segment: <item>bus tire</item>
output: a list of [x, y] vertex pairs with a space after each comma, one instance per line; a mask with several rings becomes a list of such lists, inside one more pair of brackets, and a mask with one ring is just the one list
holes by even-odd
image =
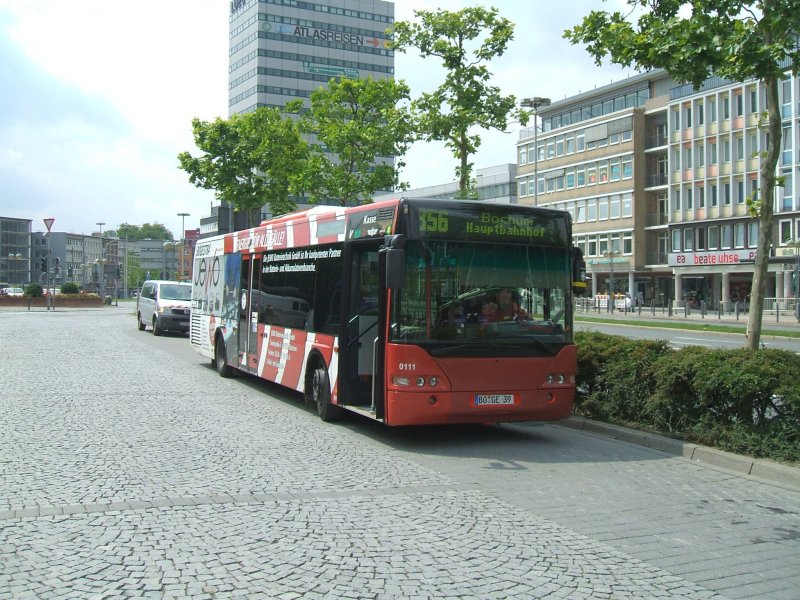
[[311, 379], [312, 396], [316, 407], [318, 416], [325, 422], [334, 421], [342, 417], [342, 409], [338, 406], [331, 404], [331, 397], [330, 384], [327, 369], [320, 365], [313, 372]]
[[227, 364], [226, 351], [226, 347], [224, 339], [222, 335], [218, 335], [216, 339], [214, 365], [219, 375], [224, 378], [232, 377], [232, 368]]
[[141, 313], [137, 313], [137, 320], [138, 330], [143, 332], [146, 328], [146, 324], [142, 321], [141, 317]]

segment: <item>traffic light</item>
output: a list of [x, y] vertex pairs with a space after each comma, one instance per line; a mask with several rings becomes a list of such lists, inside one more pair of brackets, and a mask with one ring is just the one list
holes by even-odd
[[119, 264], [117, 264], [116, 269], [116, 278], [119, 279], [122, 277], [122, 266]]
[[60, 258], [55, 256], [54, 261], [54, 274], [56, 277], [60, 277], [61, 273], [60, 264]]
[[68, 270], [68, 278], [71, 280], [73, 276], [73, 267], [68, 267], [67, 272]]
[[48, 270], [47, 258], [43, 257], [42, 259], [41, 257], [40, 270], [45, 274]]

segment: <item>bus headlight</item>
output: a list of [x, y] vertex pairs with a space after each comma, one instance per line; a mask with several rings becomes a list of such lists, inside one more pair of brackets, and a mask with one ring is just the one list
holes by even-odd
[[394, 385], [406, 387], [410, 385], [410, 379], [407, 377], [394, 375], [396, 376], [392, 376], [392, 382]]

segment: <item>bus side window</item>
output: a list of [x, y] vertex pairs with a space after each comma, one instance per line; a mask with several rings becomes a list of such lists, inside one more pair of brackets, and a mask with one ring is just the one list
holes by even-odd
[[339, 333], [339, 328], [341, 316], [341, 299], [342, 291], [341, 286], [342, 258], [319, 259], [316, 264], [316, 272], [315, 291], [311, 308], [313, 315], [313, 324], [311, 329], [316, 332], [335, 334]]

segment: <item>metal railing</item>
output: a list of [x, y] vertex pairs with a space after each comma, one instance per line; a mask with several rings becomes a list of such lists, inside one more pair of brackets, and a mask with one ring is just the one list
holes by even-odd
[[[639, 303], [619, 297], [612, 304], [607, 294], [594, 297], [575, 298], [574, 314], [598, 314], [615, 312], [637, 316], [661, 316], [695, 318], [713, 317], [739, 320], [745, 319], [750, 309], [750, 303], [746, 301], [712, 302], [679, 302], [667, 301], [658, 303], [654, 301]], [[785, 298], [764, 298], [763, 305], [762, 322], [770, 322], [800, 325], [800, 300], [793, 297]]]

